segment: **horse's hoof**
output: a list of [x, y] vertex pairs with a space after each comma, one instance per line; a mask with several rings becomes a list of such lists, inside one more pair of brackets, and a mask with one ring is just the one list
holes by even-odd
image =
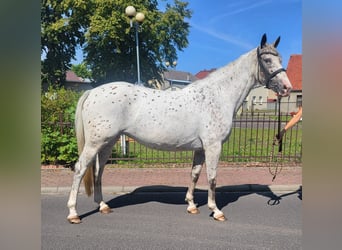
[[223, 215], [225, 214], [220, 214], [216, 216], [215, 215], [213, 216], [216, 221], [218, 221], [223, 222], [227, 220], [225, 216]]
[[81, 223], [81, 219], [77, 216], [72, 217], [66, 219], [70, 222], [68, 223], [75, 224], [80, 224]]
[[100, 213], [104, 214], [108, 214], [112, 212], [113, 211], [109, 208], [111, 207], [105, 206], [107, 207], [102, 207], [104, 208], [100, 209]]
[[193, 208], [188, 208], [187, 211], [189, 214], [199, 214], [200, 212], [198, 208], [196, 207], [191, 207]]

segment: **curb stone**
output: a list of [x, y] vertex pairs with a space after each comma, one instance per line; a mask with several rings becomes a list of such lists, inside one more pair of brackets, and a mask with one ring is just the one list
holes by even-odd
[[[216, 189], [216, 193], [235, 192], [271, 192], [276, 193], [293, 192], [301, 190], [302, 186], [301, 184], [289, 185], [270, 185], [248, 184], [242, 185], [225, 186], [221, 187], [219, 185]], [[138, 193], [159, 192], [187, 192], [187, 187], [168, 186], [156, 185], [154, 186], [108, 186], [102, 187], [102, 192], [108, 194]], [[70, 192], [70, 187], [41, 187], [41, 194], [66, 194]], [[207, 192], [207, 186], [198, 186], [194, 192]], [[79, 193], [85, 194], [84, 187], [80, 187]]]

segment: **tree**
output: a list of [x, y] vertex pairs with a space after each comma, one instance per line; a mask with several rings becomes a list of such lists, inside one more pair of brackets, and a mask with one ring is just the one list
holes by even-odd
[[[137, 78], [136, 67], [135, 30], [130, 28], [128, 17], [125, 14], [125, 8], [129, 5], [127, 1], [117, 0], [95, 0], [95, 10], [90, 19], [90, 27], [86, 35], [86, 44], [85, 49], [86, 55], [86, 59], [89, 63], [93, 73], [93, 77], [99, 82], [107, 82], [117, 80], [125, 80], [131, 82], [136, 82]], [[164, 70], [163, 61], [177, 61], [177, 50], [182, 51], [188, 44], [189, 24], [184, 20], [191, 17], [191, 12], [187, 7], [188, 3], [177, 0], [175, 0], [174, 5], [167, 4], [165, 13], [157, 9], [158, 2], [155, 0], [139, 0], [134, 2], [134, 6], [138, 11], [145, 13], [145, 21], [140, 25], [139, 32], [139, 38], [140, 60], [142, 80], [146, 82], [150, 79], [160, 77], [160, 73]]]
[[71, 65], [71, 70], [79, 77], [81, 77], [85, 79], [92, 79], [92, 74], [91, 70], [87, 67], [86, 62], [82, 62], [81, 64], [73, 65]]
[[41, 68], [42, 82], [45, 82], [51, 85], [60, 85], [64, 82], [66, 70], [70, 68], [71, 59], [74, 59], [76, 48], [84, 43], [84, 30], [87, 28], [89, 19], [88, 12], [90, 8], [90, 3], [86, 0], [42, 0], [41, 9], [41, 53], [43, 58], [41, 62]]
[[146, 18], [140, 26], [139, 36], [140, 42], [140, 60], [142, 80], [146, 81], [153, 78], [160, 78], [160, 73], [165, 70], [164, 61], [177, 61], [177, 51], [181, 51], [188, 46], [189, 23], [185, 19], [191, 17], [192, 13], [187, 7], [189, 3], [175, 0], [173, 4], [167, 4], [164, 12], [158, 10], [158, 0], [138, 0], [134, 1], [112, 0], [42, 0], [41, 28], [42, 38], [42, 53], [45, 57], [42, 62], [42, 78], [52, 84], [63, 82], [66, 70], [70, 68], [70, 61], [75, 55], [75, 50], [78, 46], [82, 47], [86, 57], [86, 61], [92, 72], [92, 77], [99, 83], [120, 80], [136, 82], [137, 78], [136, 67], [135, 30], [130, 28], [129, 20], [125, 14], [125, 8], [129, 5], [134, 5], [138, 12], [143, 12]]

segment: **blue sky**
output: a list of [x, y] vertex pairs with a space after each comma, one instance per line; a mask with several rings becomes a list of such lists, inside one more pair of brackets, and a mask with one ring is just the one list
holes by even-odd
[[[291, 54], [302, 54], [302, 0], [217, 0], [213, 1], [205, 0], [189, 0], [189, 7], [193, 12], [192, 18], [188, 20], [190, 23], [189, 46], [178, 54], [178, 63], [176, 69], [182, 71], [186, 71], [195, 74], [202, 70], [222, 67], [259, 45], [262, 36], [265, 32], [268, 38], [268, 42], [274, 42], [277, 37], [281, 35], [281, 39], [278, 49], [283, 58], [283, 66], [287, 67], [288, 60]], [[159, 0], [161, 10], [166, 2], [174, 2], [172, 1]], [[77, 62], [82, 61], [82, 55], [78, 53], [77, 58]]]
[[179, 53], [177, 69], [187, 71], [195, 74], [201, 70], [222, 67], [259, 45], [262, 36], [265, 32], [268, 38], [268, 42], [274, 42], [276, 38], [280, 35], [281, 39], [278, 49], [283, 58], [283, 66], [287, 67], [288, 60], [291, 54], [302, 54], [302, 4], [301, 0], [241, 0], [237, 1], [229, 0], [217, 0], [213, 1], [205, 0], [193, 0], [189, 2], [189, 8], [193, 10], [193, 15], [190, 20], [191, 28], [189, 38], [189, 45], [184, 51]]

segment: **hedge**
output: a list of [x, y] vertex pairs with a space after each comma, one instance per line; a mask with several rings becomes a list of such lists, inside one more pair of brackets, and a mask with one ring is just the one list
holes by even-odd
[[50, 87], [47, 92], [42, 92], [41, 97], [41, 164], [54, 164], [71, 165], [78, 159], [77, 145], [74, 128], [74, 118], [77, 102], [82, 93], [64, 89], [65, 88], [58, 88], [58, 89]]

